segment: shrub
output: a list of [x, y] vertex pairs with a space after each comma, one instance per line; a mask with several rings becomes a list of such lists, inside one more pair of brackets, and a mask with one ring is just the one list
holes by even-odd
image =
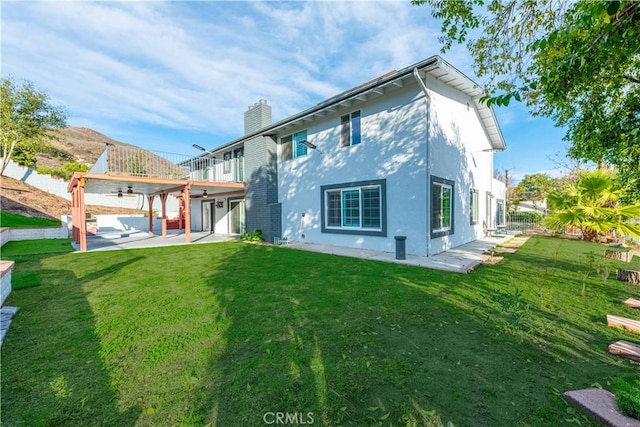
[[253, 241], [257, 241], [261, 242], [265, 240], [262, 236], [262, 230], [257, 228], [254, 232], [250, 233], [243, 233], [241, 236], [242, 240]]
[[54, 169], [48, 166], [44, 165], [37, 167], [37, 172], [41, 174], [49, 175], [53, 177], [59, 178], [66, 181], [70, 180], [74, 172], [85, 172], [89, 170], [89, 166], [83, 163], [77, 162], [65, 162], [62, 167]]

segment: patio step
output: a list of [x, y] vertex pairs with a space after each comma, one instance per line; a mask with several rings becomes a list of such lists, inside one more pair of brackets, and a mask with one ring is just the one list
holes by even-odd
[[633, 332], [640, 333], [640, 321], [630, 319], [618, 316], [611, 315], [607, 315], [607, 322], [608, 326], [613, 327], [617, 327], [625, 329]]
[[640, 345], [635, 344], [630, 342], [621, 340], [614, 343], [608, 346], [609, 353], [637, 362], [640, 362]]
[[640, 421], [622, 414], [618, 410], [615, 401], [615, 396], [607, 390], [595, 388], [564, 392], [563, 397], [593, 417], [600, 423], [605, 426], [616, 427], [640, 427]]
[[632, 308], [636, 309], [640, 309], [640, 300], [637, 300], [633, 298], [628, 298], [628, 299], [624, 301], [624, 304]]

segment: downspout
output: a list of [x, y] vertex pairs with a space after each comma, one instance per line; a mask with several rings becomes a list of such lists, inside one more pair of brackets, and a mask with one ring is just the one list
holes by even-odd
[[426, 133], [425, 137], [426, 145], [426, 157], [427, 179], [426, 186], [427, 190], [426, 207], [427, 243], [426, 247], [427, 251], [426, 256], [430, 257], [431, 241], [431, 226], [430, 222], [431, 214], [430, 216], [431, 208], [431, 192], [429, 176], [430, 166], [430, 158], [429, 153], [430, 149], [429, 144], [429, 132], [431, 99], [428, 88], [420, 76], [417, 67], [413, 69], [413, 74], [421, 89], [425, 96], [426, 102]]

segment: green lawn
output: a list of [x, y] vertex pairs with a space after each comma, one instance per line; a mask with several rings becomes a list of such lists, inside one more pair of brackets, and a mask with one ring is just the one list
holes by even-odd
[[[176, 425], [259, 426], [275, 419], [268, 413], [286, 412], [314, 425], [400, 425], [511, 426], [590, 425], [590, 421], [561, 398], [562, 391], [599, 385], [607, 388], [615, 377], [637, 373], [637, 366], [606, 353], [607, 345], [619, 339], [639, 342], [640, 336], [606, 327], [606, 313], [638, 318], [638, 314], [621, 303], [630, 295], [640, 299], [640, 288], [615, 281], [615, 265], [630, 265], [607, 260], [608, 277], [594, 265], [603, 261], [604, 246], [564, 240], [536, 238], [495, 266], [482, 266], [468, 276], [419, 268], [239, 242], [86, 253], [36, 255], [16, 265], [16, 275], [31, 270], [42, 285], [12, 292], [7, 303], [20, 307], [1, 349], [2, 425], [118, 425]], [[597, 254], [589, 267], [586, 253]], [[637, 256], [631, 266], [640, 269]]]
[[53, 227], [62, 225], [60, 220], [33, 217], [29, 217], [14, 213], [2, 211], [0, 214], [0, 227], [19, 228], [44, 227]]

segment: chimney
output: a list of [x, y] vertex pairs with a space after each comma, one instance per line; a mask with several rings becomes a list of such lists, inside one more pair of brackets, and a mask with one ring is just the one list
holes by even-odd
[[248, 110], [244, 114], [244, 134], [246, 135], [252, 133], [269, 125], [272, 123], [272, 108], [268, 105], [266, 100], [262, 99], [257, 103], [248, 107]]

